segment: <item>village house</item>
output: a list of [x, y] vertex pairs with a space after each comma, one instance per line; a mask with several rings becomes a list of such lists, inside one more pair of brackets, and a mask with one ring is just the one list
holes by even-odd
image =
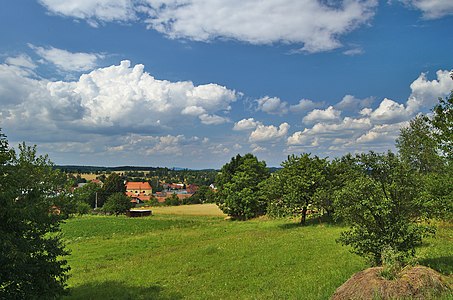
[[148, 201], [151, 199], [152, 193], [152, 188], [148, 182], [126, 182], [126, 195], [132, 198], [131, 202], [136, 203], [143, 203], [144, 201]]

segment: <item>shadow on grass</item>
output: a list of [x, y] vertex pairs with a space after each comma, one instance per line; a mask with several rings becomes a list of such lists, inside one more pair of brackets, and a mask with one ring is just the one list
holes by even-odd
[[327, 225], [330, 226], [343, 226], [339, 223], [334, 222], [332, 218], [325, 216], [321, 216], [323, 217], [310, 218], [306, 220], [306, 224], [302, 225], [300, 222], [300, 217], [297, 222], [286, 223], [279, 226], [280, 228], [285, 229], [291, 229], [309, 226]]
[[442, 257], [428, 258], [420, 260], [419, 263], [422, 265], [427, 266], [445, 275], [449, 275], [453, 274], [453, 256], [444, 256]]
[[181, 294], [167, 290], [157, 284], [152, 284], [148, 286], [139, 287], [127, 285], [123, 282], [111, 281], [99, 282], [81, 285], [69, 289], [69, 295], [62, 299], [100, 299], [104, 300], [109, 299], [156, 299], [160, 300], [173, 299], [181, 299], [183, 298]]

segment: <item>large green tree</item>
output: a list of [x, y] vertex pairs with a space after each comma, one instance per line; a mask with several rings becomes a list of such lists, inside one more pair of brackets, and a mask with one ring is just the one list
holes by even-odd
[[310, 206], [313, 205], [316, 199], [315, 196], [321, 189], [326, 176], [327, 160], [316, 156], [312, 157], [307, 152], [299, 156], [293, 155], [288, 156], [287, 160], [282, 163], [282, 168], [278, 173], [279, 178], [283, 188], [282, 202], [290, 209], [292, 213], [297, 214], [301, 216], [301, 224], [305, 226], [307, 212]]
[[440, 98], [438, 103], [433, 109], [434, 114], [431, 120], [431, 124], [435, 129], [434, 136], [439, 148], [450, 162], [451, 164], [453, 160], [453, 92], [445, 99]]
[[401, 129], [400, 134], [396, 141], [396, 145], [402, 160], [409, 164], [415, 171], [425, 174], [439, 169], [443, 163], [438, 150], [437, 143], [434, 138], [433, 129], [428, 118], [422, 115], [420, 115], [411, 120], [408, 126]]
[[60, 223], [64, 214], [58, 214], [56, 205], [64, 203], [66, 176], [53, 168], [51, 163], [46, 156], [37, 156], [35, 147], [29, 147], [24, 144], [19, 146], [19, 154], [9, 148], [8, 143], [4, 135], [0, 133], [0, 295], [0, 299], [51, 299], [56, 298], [65, 293], [66, 281], [68, 277], [67, 273], [69, 269], [67, 262], [64, 258], [68, 253], [65, 249], [60, 236]]
[[420, 244], [424, 235], [428, 232], [428, 228], [419, 222], [423, 216], [423, 207], [418, 200], [422, 191], [421, 178], [406, 162], [400, 160], [398, 156], [390, 152], [386, 154], [378, 154], [371, 152], [367, 154], [362, 154], [357, 157], [357, 173], [350, 178], [341, 191], [336, 194], [335, 209], [335, 214], [340, 217], [349, 225], [350, 229], [342, 233], [339, 240], [342, 244], [351, 246], [354, 252], [369, 259], [374, 264], [379, 266], [382, 262], [382, 254], [384, 250], [389, 248], [398, 253], [402, 253], [402, 257], [414, 256], [415, 247]]
[[258, 193], [260, 182], [269, 177], [269, 172], [264, 161], [259, 161], [253, 154], [247, 154], [243, 156], [239, 155], [232, 158], [230, 162], [224, 165], [217, 176], [216, 183], [218, 187], [218, 191], [216, 195], [218, 206], [223, 212], [236, 219], [240, 220], [244, 220], [264, 214], [266, 210], [266, 202], [260, 200]]

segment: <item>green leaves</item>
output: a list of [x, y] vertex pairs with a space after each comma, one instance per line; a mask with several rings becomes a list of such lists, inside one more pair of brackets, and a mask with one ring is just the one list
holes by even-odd
[[59, 225], [65, 214], [58, 214], [54, 213], [57, 204], [65, 197], [66, 177], [58, 171], [53, 169], [52, 164], [46, 156], [37, 156], [35, 147], [29, 147], [22, 143], [19, 147], [19, 155], [9, 148], [6, 138], [0, 133], [0, 262], [0, 299], [26, 299], [43, 298], [52, 299], [64, 294], [69, 268], [61, 257], [68, 254], [64, 247], [58, 234], [60, 230]]
[[249, 219], [265, 213], [266, 209], [266, 203], [260, 199], [258, 192], [260, 183], [264, 180], [269, 177], [269, 171], [267, 170], [265, 162], [260, 162], [253, 154], [246, 154], [244, 157], [238, 155], [232, 158], [230, 163], [225, 164], [222, 168], [216, 180], [219, 189], [217, 195], [217, 203], [222, 211], [236, 219], [243, 220]]
[[429, 232], [428, 228], [419, 222], [424, 213], [419, 205], [418, 198], [421, 191], [419, 177], [405, 163], [401, 161], [391, 152], [384, 154], [369, 153], [358, 156], [357, 164], [359, 167], [354, 178], [347, 182], [342, 190], [336, 193], [335, 206], [335, 216], [342, 218], [351, 228], [342, 234], [339, 239], [342, 244], [352, 246], [353, 252], [369, 259], [374, 264], [379, 266], [382, 262], [382, 252], [384, 248], [389, 247], [407, 256], [414, 256], [416, 246], [420, 244], [423, 236]]

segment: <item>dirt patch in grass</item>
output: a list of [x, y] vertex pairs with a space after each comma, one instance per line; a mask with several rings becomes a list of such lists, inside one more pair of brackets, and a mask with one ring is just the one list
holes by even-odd
[[415, 266], [403, 269], [395, 280], [388, 280], [380, 276], [383, 268], [379, 267], [370, 268], [354, 274], [351, 278], [338, 288], [331, 298], [331, 300], [360, 299], [438, 299], [441, 297], [451, 295], [452, 290], [451, 279], [445, 277], [433, 270], [423, 266]]

